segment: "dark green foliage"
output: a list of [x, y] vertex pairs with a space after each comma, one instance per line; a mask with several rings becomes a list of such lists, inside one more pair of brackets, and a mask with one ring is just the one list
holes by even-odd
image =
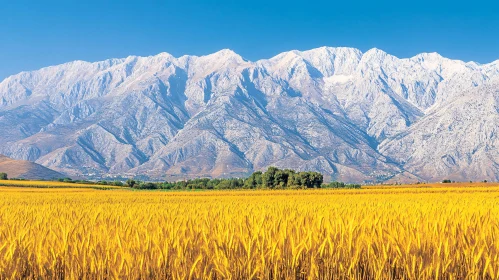
[[269, 167], [262, 177], [262, 185], [264, 188], [268, 188], [272, 189], [275, 187], [276, 181], [275, 177], [278, 170], [280, 170], [275, 167]]
[[332, 182], [328, 184], [325, 184], [324, 187], [327, 188], [337, 188], [354, 189], [360, 189], [361, 187], [361, 185], [357, 184], [346, 184], [342, 182]]
[[71, 183], [80, 184], [97, 185], [101, 185], [120, 186], [124, 186], [123, 182], [119, 181], [109, 181], [103, 180], [95, 182], [94, 181], [82, 180], [73, 180], [70, 178], [61, 178], [57, 180], [60, 182]]
[[320, 188], [323, 182], [323, 174], [316, 172], [297, 172], [289, 169], [281, 170], [275, 167], [270, 167], [262, 176], [263, 180], [261, 186], [264, 188], [277, 188], [281, 189], [290, 188]]
[[8, 176], [7, 173], [0, 173], [0, 180], [8, 180]]
[[126, 182], [126, 185], [131, 188], [133, 188], [135, 186], [136, 182], [136, 181], [132, 179], [128, 179]]
[[276, 172], [274, 176], [275, 184], [275, 186], [276, 188], [283, 189], [288, 187], [288, 184], [290, 173], [284, 170], [279, 170], [277, 171]]
[[75, 183], [76, 182], [71, 179], [72, 178], [67, 177], [65, 178], [59, 178], [58, 181], [61, 182], [71, 183]]
[[[174, 182], [147, 182], [134, 179], [129, 179], [124, 182], [118, 180], [112, 181], [103, 180], [96, 182], [84, 180], [73, 180], [70, 178], [61, 178], [57, 180], [61, 182], [84, 184], [117, 186], [121, 186], [138, 189], [151, 190], [157, 189], [170, 190], [207, 190], [218, 189], [222, 190], [241, 189], [256, 189], [260, 188], [267, 189], [300, 189], [319, 188], [323, 187], [328, 188], [360, 188], [360, 185], [335, 182], [323, 185], [323, 174], [316, 172], [297, 172], [293, 170], [287, 169], [282, 170], [275, 167], [269, 167], [266, 172], [257, 171], [252, 174], [246, 179], [236, 178], [215, 179], [203, 178], [193, 179]], [[0, 179], [7, 179], [7, 174], [0, 172]]]
[[244, 180], [242, 179], [224, 179], [219, 182], [219, 184], [214, 188], [219, 189], [239, 189], [243, 187], [244, 185]]
[[[293, 170], [287, 169], [282, 170], [275, 167], [269, 167], [267, 171], [263, 173], [260, 171], [255, 172], [245, 179], [238, 178], [218, 179], [201, 178], [195, 179], [185, 180], [174, 182], [148, 182], [136, 181], [130, 178], [126, 182], [126, 186], [138, 189], [152, 189], [175, 190], [199, 190], [222, 189], [226, 190], [237, 189], [255, 189], [259, 188], [272, 189], [296, 189], [319, 188], [323, 186], [323, 174], [316, 172], [297, 172]], [[346, 185], [342, 183], [335, 182], [328, 185], [324, 185], [326, 187], [336, 188], [340, 187], [345, 188], [360, 188], [360, 185]], [[343, 184], [338, 186], [334, 184]]]
[[129, 179], [126, 184], [129, 187], [140, 189], [153, 189], [176, 190], [198, 190], [221, 189], [240, 189], [244, 187], [245, 179], [230, 178], [232, 179], [214, 179], [202, 178], [200, 179], [196, 179], [173, 182], [145, 182], [137, 181]]
[[109, 183], [105, 180], [100, 180], [102, 181], [97, 181], [97, 184], [104, 185], [109, 185]]
[[149, 190], [153, 189], [157, 189], [157, 185], [154, 183], [148, 182], [150, 183], [141, 183], [137, 185], [135, 185], [135, 188], [140, 189], [149, 189]]
[[111, 185], [118, 186], [124, 186], [124, 184], [120, 181], [115, 181], [111, 183], [113, 184]]
[[444, 183], [451, 183], [452, 181], [448, 179], [445, 179], [441, 182]]
[[256, 171], [258, 172], [254, 172], [250, 177], [245, 180], [244, 187], [248, 189], [253, 189], [257, 188], [261, 186], [263, 182], [262, 174], [264, 174], [260, 171]]

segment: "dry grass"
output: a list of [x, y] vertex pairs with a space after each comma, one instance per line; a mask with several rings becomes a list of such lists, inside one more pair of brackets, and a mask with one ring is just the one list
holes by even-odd
[[399, 188], [381, 187], [359, 190], [273, 191], [158, 192], [102, 191], [87, 189], [42, 189], [0, 188], [0, 279], [29, 278], [96, 278], [227, 279], [499, 279], [499, 187], [495, 184], [469, 186], [461, 185]]
[[0, 180], [0, 186], [9, 187], [13, 187], [36, 188], [82, 188], [105, 189], [118, 189], [122, 187], [103, 185], [99, 185], [71, 183], [54, 181], [47, 181], [15, 180]]

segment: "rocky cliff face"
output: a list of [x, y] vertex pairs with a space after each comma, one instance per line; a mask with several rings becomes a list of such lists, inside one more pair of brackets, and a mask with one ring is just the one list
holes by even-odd
[[304, 52], [294, 51], [283, 53], [270, 59], [250, 62], [228, 49], [204, 57], [188, 56], [177, 58], [165, 53], [149, 57], [131, 57], [92, 63], [78, 61], [11, 76], [0, 83], [0, 152], [14, 158], [34, 161], [52, 169], [71, 174], [99, 176], [144, 174], [156, 178], [179, 178], [203, 176], [241, 176], [273, 165], [278, 167], [321, 171], [330, 178], [347, 181], [379, 180], [398, 177], [416, 180], [457, 179], [498, 179], [499, 155], [495, 146], [499, 116], [497, 106], [499, 62], [483, 65], [447, 59], [437, 54], [421, 54], [409, 59], [399, 59], [375, 48], [364, 53], [352, 48], [329, 48], [325, 47]]

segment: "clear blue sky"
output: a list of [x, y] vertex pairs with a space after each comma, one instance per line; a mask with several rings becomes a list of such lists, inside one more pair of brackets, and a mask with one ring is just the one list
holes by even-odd
[[409, 57], [421, 52], [438, 52], [447, 57], [484, 63], [499, 59], [499, 5], [491, 1], [440, 1], [436, 0], [404, 1], [347, 0], [341, 1], [268, 1], [256, 0], [247, 1], [207, 0], [145, 1], [68, 0], [62, 1], [42, 0], [4, 0], [0, 5], [0, 80], [9, 75], [25, 70], [32, 70], [77, 59], [91, 61], [131, 55], [151, 55], [166, 51], [176, 56], [186, 54], [204, 55], [225, 48], [230, 48], [250, 60], [270, 57], [284, 51], [295, 49], [303, 50], [323, 46], [342, 46], [355, 47], [365, 51], [375, 46], [399, 57]]

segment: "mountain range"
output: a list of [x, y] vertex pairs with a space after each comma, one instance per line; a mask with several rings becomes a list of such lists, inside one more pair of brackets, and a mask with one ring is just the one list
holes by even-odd
[[229, 49], [205, 56], [184, 56], [177, 58], [167, 53], [146, 57], [132, 56], [92, 63], [77, 61], [10, 76], [0, 83], [0, 153], [16, 159], [28, 160], [69, 175], [90, 177], [133, 176], [141, 175], [157, 179], [177, 179], [197, 177], [241, 177], [270, 166], [322, 172], [328, 179], [352, 182], [462, 180], [499, 180], [499, 61], [483, 64], [448, 59], [436, 53], [423, 53], [410, 58], [401, 59], [377, 49], [372, 49], [364, 53], [357, 49], [321, 47], [313, 50], [285, 52], [269, 59], [249, 61]]

